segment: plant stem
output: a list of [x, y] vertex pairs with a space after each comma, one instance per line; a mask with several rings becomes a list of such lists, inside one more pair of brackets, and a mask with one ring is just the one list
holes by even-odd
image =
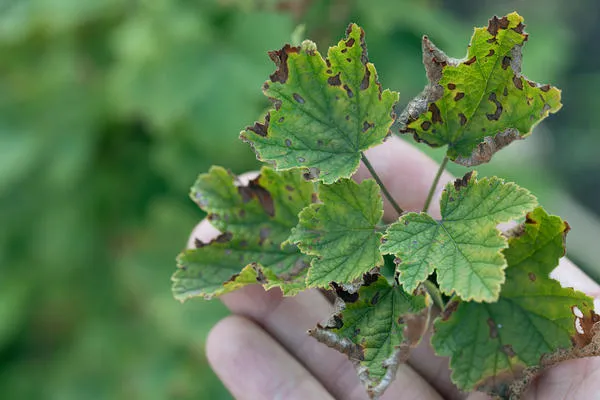
[[445, 306], [442, 297], [438, 288], [435, 283], [432, 282], [428, 280], [425, 280], [422, 284], [430, 296], [434, 304], [439, 307], [440, 310], [444, 310]]
[[448, 156], [445, 156], [437, 172], [433, 182], [431, 186], [423, 208], [422, 212], [426, 213], [428, 210], [441, 176], [444, 171], [449, 160]]
[[384, 195], [398, 214], [398, 215], [402, 215], [403, 211], [402, 208], [398, 205], [389, 192], [366, 157], [364, 153], [361, 152], [361, 159], [368, 170], [379, 186], [382, 191]]

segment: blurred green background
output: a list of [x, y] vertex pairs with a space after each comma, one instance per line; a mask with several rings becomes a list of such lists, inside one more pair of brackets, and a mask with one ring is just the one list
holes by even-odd
[[[188, 233], [203, 215], [186, 196], [195, 176], [215, 162], [238, 172], [258, 167], [254, 155], [237, 137], [240, 129], [256, 120], [268, 105], [259, 88], [274, 68], [265, 53], [289, 41], [298, 24], [306, 24], [305, 36], [315, 40], [323, 50], [341, 37], [348, 22], [356, 21], [366, 29], [370, 55], [384, 85], [400, 91], [402, 104], [420, 91], [426, 82], [420, 61], [420, 36], [426, 33], [452, 56], [463, 57], [473, 26], [484, 26], [489, 17], [516, 10], [525, 17], [531, 37], [524, 51], [524, 74], [533, 79], [562, 87], [565, 108], [538, 128], [532, 139], [514, 144], [481, 170], [510, 178], [532, 189], [551, 212], [562, 215], [573, 225], [568, 254], [596, 279], [600, 278], [600, 204], [599, 112], [600, 54], [597, 50], [600, 10], [597, 0], [566, 2], [562, 0], [514, 1], [332, 0], [328, 1], [230, 0], [2, 0], [0, 6], [0, 396], [4, 399], [222, 399], [230, 398], [205, 362], [203, 344], [209, 328], [227, 312], [219, 302], [190, 301], [182, 305], [172, 299], [169, 278], [175, 268], [174, 257], [184, 246]], [[440, 151], [425, 150], [440, 160]]]

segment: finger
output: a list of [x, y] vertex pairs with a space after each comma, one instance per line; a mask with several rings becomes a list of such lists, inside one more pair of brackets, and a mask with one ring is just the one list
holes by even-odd
[[282, 399], [298, 400], [311, 399], [334, 399], [320, 383], [278, 343], [269, 336], [264, 330], [248, 319], [237, 316], [230, 316], [219, 322], [211, 331], [207, 340], [207, 356], [214, 370], [235, 398], [239, 400]]
[[595, 357], [591, 358], [566, 361], [550, 369], [534, 381], [532, 385], [526, 393], [525, 399], [546, 399], [550, 400], [569, 399], [595, 399], [600, 393], [600, 357]]
[[551, 274], [551, 277], [559, 281], [563, 287], [572, 287], [583, 292], [594, 299], [595, 311], [600, 314], [600, 285], [588, 276], [576, 266], [573, 262], [566, 258], [561, 258], [559, 265]]
[[[243, 317], [226, 317], [212, 329], [207, 340], [207, 355], [212, 367], [225, 385], [237, 399], [306, 399], [327, 399], [332, 397], [317, 379], [313, 376], [270, 335], [250, 320]], [[443, 400], [421, 377], [408, 366], [404, 365], [399, 368], [397, 378], [382, 398], [390, 400], [401, 394], [403, 399], [426, 400]], [[334, 397], [352, 400], [366, 400], [367, 396], [363, 386], [352, 384], [342, 395]], [[321, 348], [320, 358], [327, 356], [329, 349]]]

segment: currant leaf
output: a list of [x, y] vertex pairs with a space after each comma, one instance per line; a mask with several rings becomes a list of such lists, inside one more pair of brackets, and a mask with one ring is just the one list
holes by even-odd
[[356, 293], [348, 292], [338, 285], [334, 285], [338, 298], [336, 302], [337, 310], [326, 323], [310, 330], [309, 334], [325, 344], [347, 355], [357, 368], [359, 376], [371, 398], [376, 398], [382, 394], [395, 377], [398, 366], [407, 360], [410, 348], [416, 346], [427, 329], [429, 324], [430, 301], [426, 294], [412, 295], [406, 292], [398, 284], [390, 285], [384, 276], [366, 275], [364, 283]]
[[513, 141], [528, 136], [536, 124], [561, 108], [560, 92], [557, 88], [532, 82], [521, 75], [521, 49], [528, 37], [524, 30], [523, 18], [515, 12], [501, 18], [493, 17], [486, 28], [476, 28], [465, 59], [457, 60], [448, 57], [424, 36], [423, 43], [423, 58], [429, 80], [424, 92], [411, 102], [400, 118], [403, 133], [412, 132], [416, 139], [435, 147], [448, 145], [447, 154], [451, 160], [466, 166], [478, 165], [489, 161], [493, 154]]
[[425, 213], [409, 213], [404, 215], [387, 229], [381, 248], [383, 253], [396, 255], [398, 264], [399, 280], [409, 292], [413, 290], [431, 274], [436, 271], [440, 290], [447, 295], [456, 294], [466, 300], [493, 302], [497, 300], [504, 278], [504, 270], [507, 264], [501, 252], [507, 245], [507, 241], [496, 228], [497, 224], [520, 218], [537, 205], [536, 198], [526, 190], [512, 183], [506, 183], [501, 179], [495, 177], [478, 180], [474, 171], [447, 185], [441, 197], [441, 211], [442, 219], [438, 221]]
[[506, 282], [503, 287], [498, 302], [491, 304], [467, 302], [457, 299], [450, 302], [446, 309], [436, 321], [432, 344], [437, 354], [451, 357], [452, 380], [464, 391], [483, 390], [504, 397], [512, 379], [518, 378], [525, 367], [539, 364], [542, 355], [570, 347], [579, 340], [583, 320], [589, 316], [598, 321], [593, 311], [593, 300], [584, 294], [569, 288], [562, 288], [559, 282], [551, 279], [549, 275], [565, 252], [564, 241], [570, 227], [558, 217], [549, 215], [540, 207], [527, 215], [527, 220], [520, 228], [512, 232], [508, 248], [503, 251], [508, 263]]
[[326, 183], [332, 183], [341, 178], [349, 178], [358, 167], [362, 151], [381, 143], [388, 134], [394, 119], [392, 108], [399, 98], [399, 94], [388, 90], [382, 91], [374, 65], [368, 62], [364, 31], [353, 23], [347, 29], [347, 37], [328, 50], [328, 59], [323, 59], [313, 42], [306, 41], [299, 47], [286, 46], [280, 50], [268, 53], [278, 67], [264, 86], [264, 92], [273, 102], [275, 108], [268, 113], [264, 121], [249, 127], [241, 133], [241, 138], [251, 144], [259, 159], [273, 164], [278, 171], [299, 167], [310, 171], [312, 177]]
[[300, 212], [298, 225], [294, 228], [288, 242], [297, 244], [303, 253], [314, 256], [307, 277], [307, 286], [327, 287], [330, 282], [346, 283], [358, 278], [373, 268], [383, 265], [383, 258], [378, 247], [382, 236], [377, 226], [383, 215], [383, 204], [378, 185], [370, 179], [358, 184], [349, 179], [343, 179], [331, 185], [320, 185], [319, 196], [322, 203], [312, 204]]
[[285, 294], [293, 294], [303, 289], [306, 272], [310, 259], [299, 252], [296, 246], [282, 244], [298, 221], [297, 214], [314, 200], [313, 184], [304, 180], [299, 172], [288, 171], [280, 173], [263, 166], [258, 178], [251, 180], [246, 184], [236, 183], [236, 178], [222, 167], [212, 167], [208, 173], [200, 175], [192, 189], [191, 198], [208, 214], [207, 218], [222, 234], [208, 244], [197, 242], [197, 248], [185, 251], [178, 258], [178, 269], [173, 277], [173, 293], [177, 299], [182, 300], [196, 296], [211, 298], [252, 283], [261, 283], [266, 289], [279, 285]]

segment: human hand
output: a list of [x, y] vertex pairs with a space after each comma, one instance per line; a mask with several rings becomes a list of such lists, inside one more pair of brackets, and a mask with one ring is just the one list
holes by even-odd
[[[234, 315], [225, 318], [212, 329], [207, 340], [207, 356], [214, 370], [236, 399], [242, 400], [279, 399], [289, 400], [322, 399], [362, 400], [367, 398], [365, 390], [360, 382], [350, 361], [342, 354], [325, 346], [307, 335], [306, 331], [331, 315], [331, 304], [318, 290], [308, 290], [294, 297], [283, 298], [279, 290], [264, 291], [258, 284], [221, 296], [222, 300]], [[437, 169], [436, 163], [407, 143], [392, 136], [386, 143], [367, 152], [368, 157], [392, 195], [404, 210], [420, 210]], [[398, 370], [396, 379], [381, 399], [484, 399], [489, 398], [481, 393], [464, 394], [458, 391], [451, 382], [447, 359], [435, 356], [429, 344], [429, 337], [425, 337], [417, 348], [413, 350], [408, 364], [402, 365]], [[600, 357], [565, 362], [547, 371], [535, 381], [527, 394], [526, 399], [596, 399], [600, 392]], [[565, 286], [571, 286], [596, 298], [596, 311], [600, 309], [600, 286], [564, 257], [552, 275]], [[190, 239], [190, 248], [195, 240], [209, 241], [220, 233], [205, 220], [196, 227]], [[384, 208], [389, 219], [398, 217], [387, 202]], [[357, 174], [358, 181], [370, 176], [362, 165]], [[430, 212], [439, 217], [439, 203], [433, 200]], [[446, 173], [440, 183], [439, 192], [452, 177]]]

